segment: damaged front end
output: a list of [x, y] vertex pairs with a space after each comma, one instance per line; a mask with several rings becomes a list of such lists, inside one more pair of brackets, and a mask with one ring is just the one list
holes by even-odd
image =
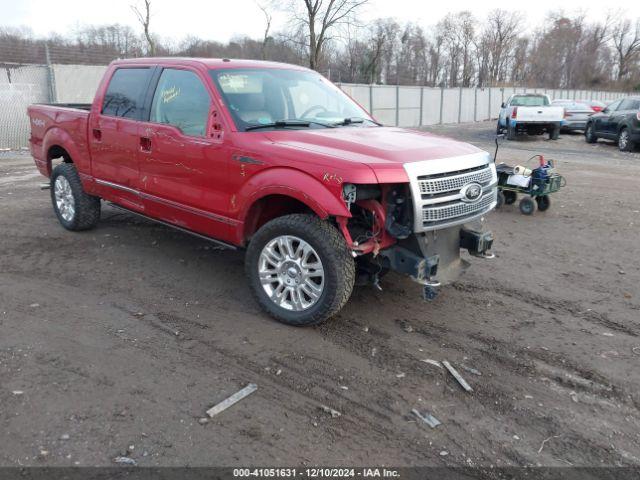
[[410, 179], [408, 184], [360, 185], [347, 184], [343, 186], [343, 196], [352, 214], [352, 218], [338, 218], [337, 222], [356, 259], [359, 269], [359, 284], [370, 283], [378, 286], [379, 278], [390, 270], [406, 275], [424, 286], [424, 298], [429, 301], [436, 297], [439, 287], [457, 279], [470, 264], [460, 257], [461, 250], [467, 250], [473, 257], [492, 258], [493, 235], [484, 228], [484, 215], [495, 207], [497, 198], [497, 179], [495, 167], [489, 155], [483, 152], [451, 159], [406, 163], [404, 167]]

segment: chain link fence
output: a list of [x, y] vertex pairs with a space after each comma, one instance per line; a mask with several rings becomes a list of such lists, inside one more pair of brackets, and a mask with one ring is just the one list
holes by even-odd
[[[417, 127], [429, 125], [474, 122], [497, 118], [501, 103], [514, 93], [545, 93], [552, 98], [566, 98], [580, 100], [597, 100], [607, 103], [627, 94], [620, 92], [591, 91], [583, 90], [556, 90], [536, 88], [441, 88], [406, 86], [339, 84], [341, 88], [384, 124], [406, 127]], [[35, 103], [90, 103], [107, 66], [101, 65], [81, 65], [65, 64], [31, 65], [0, 62], [0, 150], [28, 148], [29, 124], [26, 110], [29, 105]]]
[[26, 111], [27, 106], [33, 103], [48, 102], [50, 98], [49, 70], [46, 66], [36, 65], [0, 64], [0, 150], [24, 148], [28, 146], [29, 123]]

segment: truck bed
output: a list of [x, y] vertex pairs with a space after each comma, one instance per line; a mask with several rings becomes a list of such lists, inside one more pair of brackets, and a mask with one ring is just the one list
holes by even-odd
[[50, 161], [55, 152], [50, 150], [51, 145], [62, 145], [68, 150], [74, 149], [70, 154], [76, 163], [89, 162], [88, 141], [87, 143], [88, 121], [90, 113], [91, 104], [65, 103], [61, 104], [34, 104], [27, 109], [31, 127], [30, 149], [39, 170], [44, 176], [50, 176]]
[[93, 104], [89, 103], [48, 103], [46, 104], [39, 104], [41, 105], [45, 105], [55, 107], [57, 107], [75, 109], [90, 111]]

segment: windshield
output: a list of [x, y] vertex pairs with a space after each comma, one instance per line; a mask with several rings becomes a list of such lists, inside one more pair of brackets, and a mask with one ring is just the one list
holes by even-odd
[[513, 106], [549, 106], [549, 101], [546, 96], [514, 96], [512, 99], [510, 104]]
[[279, 69], [223, 69], [211, 70], [210, 73], [232, 115], [237, 128], [243, 131], [255, 130], [262, 127], [269, 128], [323, 128], [339, 126], [371, 126], [376, 124], [367, 113], [337, 87], [320, 75], [311, 71]]

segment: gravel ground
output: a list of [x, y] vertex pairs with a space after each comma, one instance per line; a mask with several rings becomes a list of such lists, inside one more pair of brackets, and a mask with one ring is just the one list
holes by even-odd
[[[640, 466], [640, 286], [638, 235], [640, 223], [640, 153], [623, 154], [610, 144], [587, 145], [580, 135], [564, 135], [556, 142], [534, 137], [503, 144], [498, 160], [520, 164], [536, 152], [550, 156], [568, 180], [568, 186], [553, 197], [550, 211], [525, 218], [514, 205], [490, 214], [487, 220], [495, 235], [495, 261], [473, 259], [468, 274], [429, 305], [420, 300], [420, 286], [392, 273], [382, 281], [382, 293], [368, 287], [356, 290], [349, 304], [335, 319], [317, 328], [295, 329], [267, 319], [252, 300], [242, 271], [243, 253], [222, 251], [206, 242], [106, 207], [97, 230], [72, 234], [59, 226], [31, 159], [26, 154], [2, 153], [0, 166], [0, 465], [112, 465], [116, 456], [128, 455], [142, 465], [325, 465], [580, 466]], [[437, 128], [433, 130], [493, 150], [493, 122]], [[251, 382], [258, 384], [258, 391], [206, 424], [198, 423], [206, 409]], [[455, 365], [474, 389], [465, 393], [449, 374], [424, 359], [447, 360]], [[435, 430], [417, 422], [410, 412], [413, 408], [432, 413], [443, 423]], [[338, 410], [342, 415], [333, 419], [320, 405]]]

